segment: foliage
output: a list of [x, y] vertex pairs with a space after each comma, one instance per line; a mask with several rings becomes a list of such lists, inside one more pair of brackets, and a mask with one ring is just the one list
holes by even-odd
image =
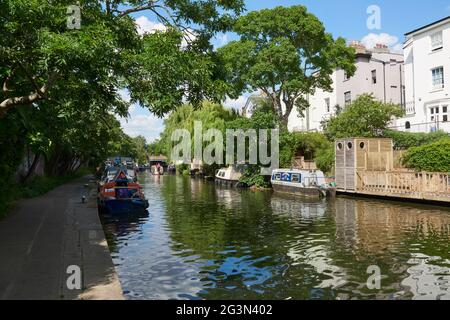
[[[185, 129], [190, 133], [192, 140], [192, 155], [194, 155], [194, 122], [198, 121], [202, 123], [202, 128], [203, 132], [209, 129], [217, 129], [224, 133], [229, 123], [231, 123], [238, 118], [238, 116], [235, 111], [227, 109], [220, 105], [208, 102], [204, 102], [202, 108], [196, 109], [191, 105], [185, 105], [172, 112], [168, 118], [164, 122], [165, 128], [160, 137], [160, 147], [163, 151], [164, 154], [170, 157], [173, 146], [178, 143], [172, 141], [172, 134], [178, 129]], [[204, 142], [204, 147], [210, 143]]]
[[316, 150], [315, 157], [315, 161], [318, 168], [326, 174], [332, 174], [335, 161], [335, 149], [333, 143], [329, 143], [328, 146], [324, 146]]
[[240, 179], [240, 182], [250, 187], [267, 188], [270, 186], [270, 183], [266, 181], [264, 176], [260, 175], [260, 167], [258, 166], [251, 166], [250, 168], [246, 170]]
[[432, 143], [450, 137], [447, 133], [443, 131], [439, 131], [430, 133], [415, 133], [405, 132], [390, 130], [386, 130], [384, 133], [384, 137], [393, 139], [395, 149], [408, 149], [412, 147], [422, 146], [423, 145]]
[[414, 169], [418, 171], [441, 172], [450, 173], [450, 139], [446, 138], [445, 139], [421, 146], [417, 147], [413, 147], [409, 149], [403, 157], [403, 164], [409, 168]]
[[[243, 10], [243, 0], [218, 1], [214, 0], [178, 0], [159, 2], [139, 0], [98, 1], [82, 0], [77, 2], [81, 9], [81, 29], [73, 30], [67, 27], [67, 8], [75, 2], [68, 0], [55, 1], [47, 0], [5, 0], [0, 2], [0, 87], [0, 165], [5, 185], [12, 181], [17, 167], [23, 159], [25, 149], [45, 159], [47, 176], [55, 177], [70, 174], [80, 167], [96, 165], [107, 156], [115, 154], [129, 155], [143, 161], [145, 157], [145, 142], [140, 138], [132, 139], [123, 133], [116, 116], [127, 117], [130, 102], [139, 102], [160, 116], [188, 101], [196, 105], [206, 96], [216, 100], [223, 95], [223, 85], [218, 76], [215, 60], [209, 40], [217, 31], [229, 31], [235, 19]], [[150, 12], [164, 24], [166, 31], [151, 33], [143, 36], [138, 33], [134, 19], [129, 15], [145, 11]], [[124, 101], [119, 90], [124, 88], [130, 89], [131, 101]], [[23, 180], [33, 177], [27, 173]]]
[[317, 151], [321, 149], [325, 149], [329, 147], [330, 143], [323, 134], [319, 133], [311, 132], [297, 132], [291, 133], [286, 130], [283, 130], [280, 135], [280, 167], [290, 168], [292, 165], [292, 158], [297, 155], [301, 155], [305, 157], [306, 160], [311, 160], [315, 159]]
[[[0, 93], [0, 116], [5, 115], [10, 109], [34, 103], [40, 106], [42, 101], [60, 105], [72, 102], [72, 97], [91, 92], [110, 109], [122, 115], [126, 114], [128, 105], [118, 94], [118, 89], [124, 87], [131, 89], [131, 97], [160, 116], [187, 101], [197, 105], [203, 96], [210, 96], [217, 74], [214, 74], [209, 39], [217, 32], [230, 30], [235, 18], [243, 9], [243, 0], [218, 1], [212, 0], [178, 0], [158, 2], [140, 0], [126, 1], [107, 1], [103, 4], [93, 0], [79, 1], [82, 15], [81, 28], [73, 31], [67, 27], [67, 8], [74, 3], [70, 0], [53, 1], [47, 0], [6, 0], [1, 2], [0, 27], [2, 34], [0, 41], [0, 79], [5, 90]], [[165, 25], [167, 32], [158, 32], [141, 37], [136, 29], [135, 21], [130, 14], [144, 11], [151, 12]], [[171, 90], [177, 85], [183, 85], [184, 90]], [[182, 39], [187, 43], [184, 48], [180, 47]]]
[[333, 141], [340, 138], [359, 137], [376, 137], [381, 136], [386, 129], [392, 117], [401, 117], [404, 111], [397, 105], [389, 103], [385, 104], [375, 99], [373, 95], [363, 94], [358, 97], [355, 101], [344, 109], [340, 114], [333, 117], [329, 120], [323, 123], [324, 132], [328, 139]]
[[59, 186], [93, 172], [89, 169], [84, 168], [64, 176], [54, 177], [43, 176], [41, 177], [35, 177], [24, 184], [10, 183], [8, 186], [7, 192], [0, 192], [0, 219], [5, 216], [11, 207], [12, 203], [17, 200], [23, 198], [30, 198], [42, 195]]
[[144, 164], [148, 162], [147, 153], [147, 142], [145, 137], [141, 136], [136, 136], [138, 137], [132, 138], [133, 145], [135, 150], [135, 155], [134, 157], [136, 161], [140, 164]]
[[167, 155], [165, 152], [163, 144], [161, 140], [156, 140], [149, 144], [148, 143], [147, 150], [149, 155]]
[[25, 149], [26, 135], [26, 129], [23, 124], [23, 120], [17, 111], [9, 114], [4, 119], [0, 119], [0, 171], [2, 175], [2, 183], [1, 185], [8, 184], [16, 169], [23, 157]]
[[[351, 75], [355, 72], [354, 59], [354, 50], [346, 45], [345, 40], [341, 38], [334, 40], [331, 34], [327, 33], [321, 21], [303, 6], [294, 6], [290, 7], [279, 7], [252, 12], [238, 19], [233, 30], [240, 36], [240, 40], [232, 42], [218, 50], [219, 57], [224, 62], [223, 72], [230, 83], [229, 96], [236, 97], [246, 91], [252, 92], [260, 89], [271, 101], [273, 109], [279, 120], [286, 126], [291, 112], [295, 106], [301, 114], [308, 105], [306, 100], [302, 98], [307, 94], [313, 94], [316, 88], [331, 90], [332, 80], [330, 76], [338, 66]], [[282, 104], [286, 112], [283, 113]]]

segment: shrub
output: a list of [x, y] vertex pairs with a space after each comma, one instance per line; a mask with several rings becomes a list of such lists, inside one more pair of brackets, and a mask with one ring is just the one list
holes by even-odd
[[442, 140], [418, 147], [414, 147], [409, 149], [404, 156], [402, 160], [403, 164], [407, 167], [418, 171], [441, 172], [450, 172], [450, 139], [446, 139], [448, 138]]
[[313, 159], [317, 156], [317, 152], [323, 149], [327, 149], [330, 147], [330, 143], [323, 134], [314, 132], [310, 133], [303, 133], [297, 132], [291, 133], [286, 131], [282, 131], [280, 135], [280, 166], [286, 168], [291, 167], [292, 163], [292, 159], [296, 154], [300, 154], [304, 155], [306, 159]]
[[373, 95], [363, 94], [358, 97], [353, 103], [348, 106], [340, 113], [328, 120], [322, 123], [325, 135], [332, 141], [340, 138], [361, 137], [378, 137], [385, 131], [392, 117], [402, 117], [403, 111], [398, 105], [387, 103], [383, 103], [375, 99]]
[[246, 170], [242, 176], [239, 181], [245, 184], [249, 187], [253, 187], [254, 186], [260, 188], [266, 188], [270, 187], [270, 183], [265, 180], [264, 176], [260, 176], [260, 168], [257, 166], [252, 166]]
[[315, 160], [317, 167], [326, 174], [331, 174], [333, 170], [335, 158], [335, 151], [334, 147], [332, 143], [330, 143], [328, 147], [325, 147], [317, 150]]
[[449, 137], [449, 135], [443, 131], [439, 131], [431, 133], [413, 133], [396, 131], [390, 130], [386, 130], [384, 133], [384, 137], [393, 139], [395, 149], [407, 149], [432, 143]]

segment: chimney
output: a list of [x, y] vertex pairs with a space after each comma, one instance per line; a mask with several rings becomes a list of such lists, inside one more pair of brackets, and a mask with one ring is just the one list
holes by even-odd
[[384, 44], [376, 44], [376, 45], [373, 49], [372, 51], [376, 53], [389, 53], [390, 51], [388, 46]]
[[360, 53], [366, 53], [367, 51], [366, 47], [359, 41], [351, 41], [350, 46], [351, 47], [355, 49], [357, 54]]

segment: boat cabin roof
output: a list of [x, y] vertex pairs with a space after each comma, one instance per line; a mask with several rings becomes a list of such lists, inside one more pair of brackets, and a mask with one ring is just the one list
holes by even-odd
[[272, 174], [283, 173], [288, 173], [299, 174], [308, 175], [313, 173], [317, 175], [319, 175], [323, 174], [323, 172], [319, 170], [314, 170], [296, 169], [275, 169], [277, 170], [273, 170]]

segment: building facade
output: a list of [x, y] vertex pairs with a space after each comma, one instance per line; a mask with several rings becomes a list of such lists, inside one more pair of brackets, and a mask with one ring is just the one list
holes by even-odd
[[406, 116], [395, 121], [393, 128], [400, 131], [421, 132], [432, 132], [438, 130], [442, 130], [450, 132], [450, 65], [450, 16], [444, 19], [410, 32], [406, 34], [406, 41], [404, 47], [406, 98], [406, 102], [405, 106]]
[[405, 100], [404, 82], [403, 55], [390, 52], [386, 46], [378, 45], [373, 50], [367, 50], [360, 42], [354, 42], [351, 44], [356, 50], [356, 59], [355, 64], [357, 69], [353, 77], [348, 77], [343, 70], [336, 70], [332, 75], [333, 84], [331, 93], [317, 89], [314, 95], [308, 97], [310, 107], [304, 111], [304, 116], [300, 116], [294, 109], [289, 120], [289, 130], [294, 131], [321, 131], [323, 121], [328, 119], [344, 108], [353, 101], [360, 95], [366, 93], [372, 93], [376, 99], [385, 102], [390, 102], [403, 105]]

